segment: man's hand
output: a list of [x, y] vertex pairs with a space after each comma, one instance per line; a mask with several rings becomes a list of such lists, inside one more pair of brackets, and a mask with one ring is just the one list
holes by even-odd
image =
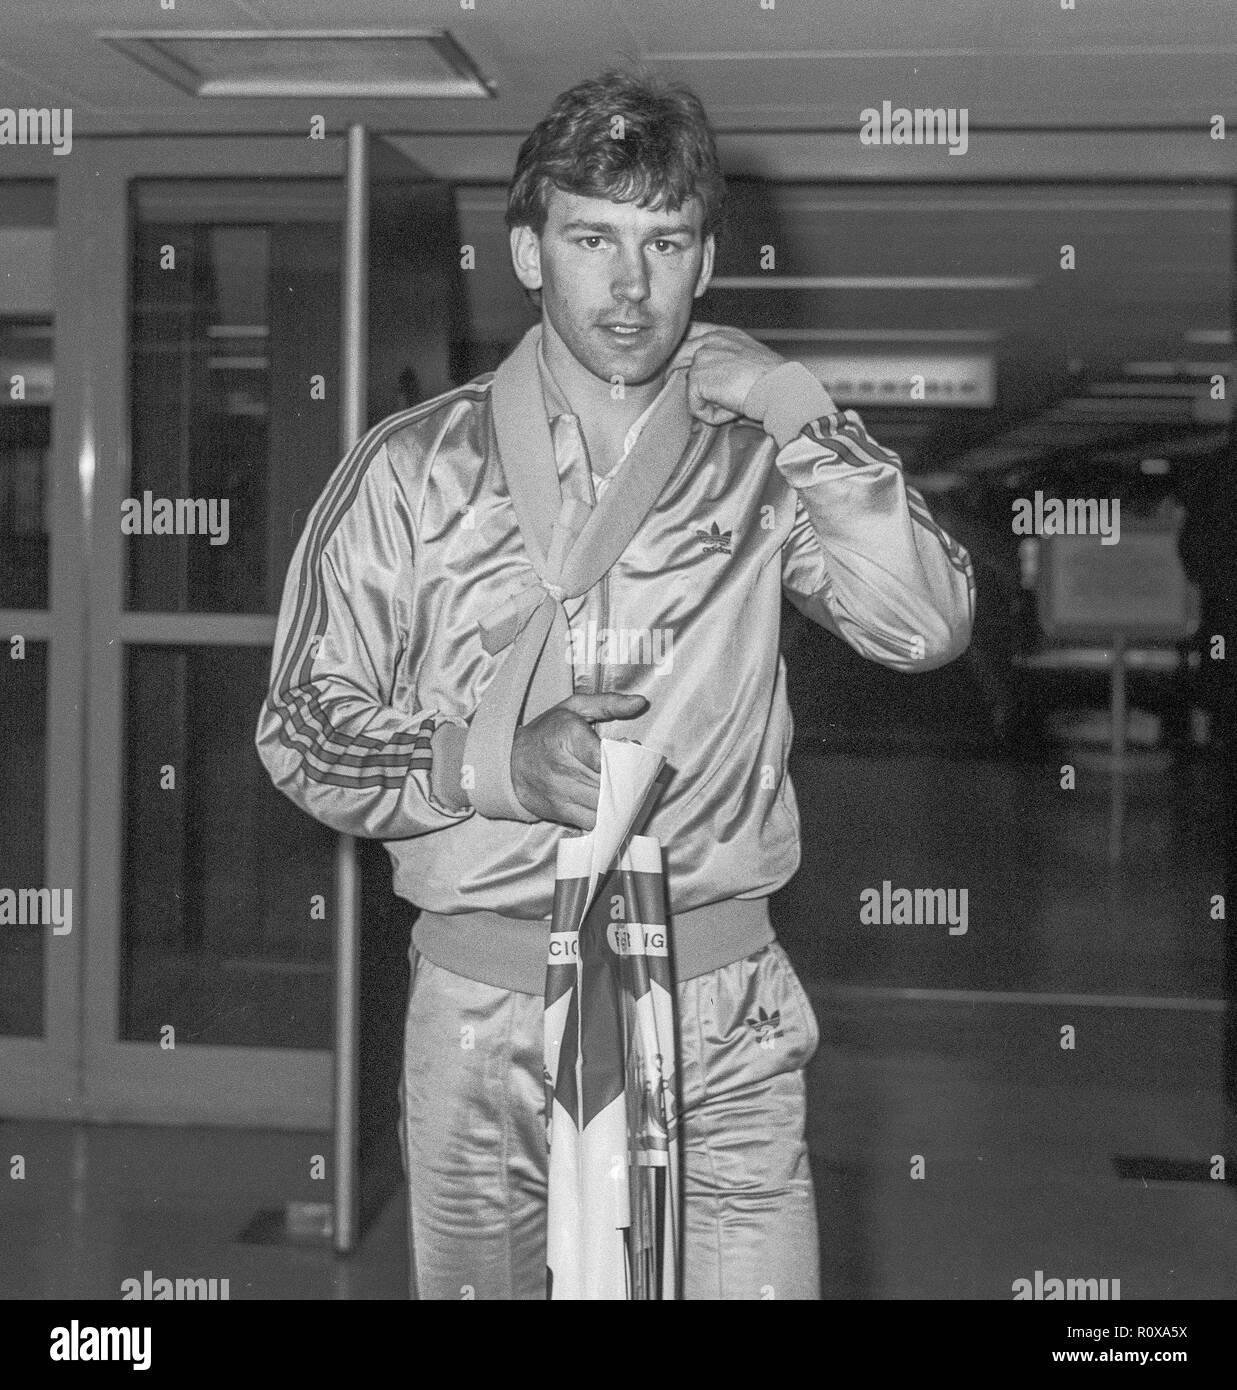
[[639, 717], [649, 707], [645, 696], [614, 694], [573, 695], [516, 730], [512, 745], [511, 766], [512, 785], [521, 804], [540, 819], [592, 831], [595, 825], [600, 783], [600, 739], [592, 727], [592, 723]]
[[739, 418], [743, 413], [743, 404], [758, 379], [783, 364], [784, 359], [740, 330], [704, 323], [692, 324], [669, 366], [669, 371], [688, 363], [688, 402], [692, 415], [706, 423], [715, 425]]

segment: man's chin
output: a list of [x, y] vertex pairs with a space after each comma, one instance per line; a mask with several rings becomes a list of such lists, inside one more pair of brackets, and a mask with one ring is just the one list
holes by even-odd
[[672, 355], [660, 351], [638, 354], [618, 353], [609, 358], [588, 364], [590, 370], [604, 382], [613, 383], [617, 377], [626, 386], [640, 386], [655, 380], [664, 370]]

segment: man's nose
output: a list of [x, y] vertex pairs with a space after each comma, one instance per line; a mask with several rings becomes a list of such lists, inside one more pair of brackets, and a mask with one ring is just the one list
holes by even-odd
[[649, 276], [643, 256], [638, 250], [623, 255], [616, 269], [612, 285], [612, 292], [617, 299], [638, 302], [645, 300], [649, 294]]

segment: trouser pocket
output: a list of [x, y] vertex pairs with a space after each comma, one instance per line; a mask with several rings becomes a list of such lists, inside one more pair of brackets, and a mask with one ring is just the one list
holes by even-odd
[[774, 942], [752, 956], [680, 986], [681, 1082], [680, 1130], [684, 1157], [684, 1294], [691, 1299], [816, 1299], [819, 1295], [819, 1249], [813, 1188], [807, 1153], [805, 1067], [818, 1047], [819, 1029], [812, 1006], [783, 948]]

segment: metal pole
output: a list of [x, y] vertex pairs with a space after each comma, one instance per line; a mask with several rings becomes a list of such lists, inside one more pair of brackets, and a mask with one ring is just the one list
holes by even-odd
[[1115, 633], [1113, 641], [1114, 646], [1111, 679], [1112, 752], [1111, 803], [1108, 853], [1108, 859], [1111, 864], [1119, 863], [1122, 850], [1124, 807], [1124, 777], [1126, 720], [1125, 641], [1124, 633]]
[[[1231, 913], [1237, 900], [1237, 713], [1233, 712], [1237, 699], [1237, 685], [1231, 676], [1220, 687], [1226, 692], [1212, 712], [1210, 743], [1219, 761], [1225, 870], [1224, 887], [1226, 910]], [[1223, 975], [1226, 1006], [1222, 1056], [1225, 1129], [1224, 1147], [1228, 1184], [1237, 1190], [1237, 925], [1230, 916], [1223, 930]], [[1231, 461], [1237, 452], [1237, 423], [1231, 401], [1228, 406], [1228, 456]], [[1237, 322], [1237, 275], [1230, 279], [1231, 294], [1229, 326]], [[1230, 236], [1230, 260], [1237, 271], [1237, 237]], [[1237, 656], [1229, 651], [1225, 662], [1232, 662]], [[1230, 186], [1230, 194], [1237, 197], [1237, 186]]]
[[[334, 1045], [334, 1250], [343, 1255], [354, 1250], [358, 1234], [359, 887], [354, 837], [340, 835], [335, 854], [335, 901], [336, 907]], [[366, 129], [360, 124], [351, 124], [347, 136], [342, 303], [341, 410], [340, 423], [342, 452], [348, 451], [364, 434], [367, 366], [368, 221], [368, 153]]]

